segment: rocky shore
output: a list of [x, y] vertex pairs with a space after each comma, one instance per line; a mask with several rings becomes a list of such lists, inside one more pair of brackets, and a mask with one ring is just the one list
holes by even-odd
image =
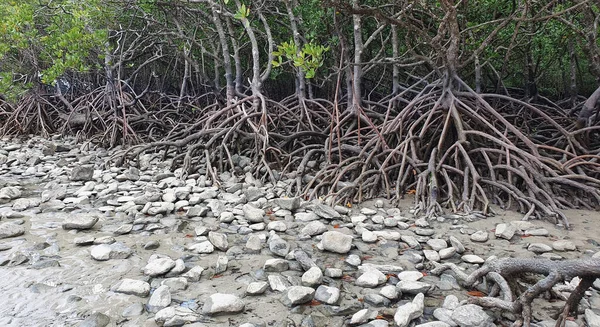
[[[485, 309], [465, 301], [478, 290], [464, 289], [450, 271], [439, 276], [427, 275], [429, 262], [452, 262], [471, 272], [491, 256], [531, 258], [540, 257], [557, 260], [600, 256], [598, 213], [574, 210], [567, 212], [574, 228], [570, 232], [544, 221], [521, 221], [518, 213], [498, 209], [495, 217], [450, 214], [430, 221], [414, 215], [409, 199], [396, 206], [381, 198], [353, 206], [332, 206], [319, 201], [309, 201], [287, 194], [297, 180], [283, 177], [276, 184], [264, 183], [248, 173], [251, 159], [234, 155], [235, 171], [218, 174], [218, 181], [207, 178], [205, 171], [182, 178], [181, 171], [170, 172], [171, 162], [160, 153], [141, 155], [137, 167], [118, 167], [104, 165], [112, 151], [58, 137], [47, 139], [35, 137], [25, 140], [0, 139], [0, 292], [3, 298], [0, 308], [0, 326], [302, 326], [402, 326], [441, 327], [501, 326], [515, 319], [509, 312]], [[581, 315], [566, 326], [600, 326], [600, 279], [596, 281], [580, 305]], [[533, 315], [537, 326], [554, 326], [552, 316], [563, 307], [564, 301], [535, 300]], [[567, 293], [578, 284], [573, 280], [558, 291]]]

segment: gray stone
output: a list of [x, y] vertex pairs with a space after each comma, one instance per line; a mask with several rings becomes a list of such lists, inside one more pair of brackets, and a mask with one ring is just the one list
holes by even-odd
[[314, 221], [319, 219], [319, 216], [317, 215], [313, 212], [299, 212], [294, 215], [294, 219], [298, 221], [307, 222]]
[[232, 294], [217, 293], [210, 296], [203, 306], [202, 311], [205, 314], [214, 315], [212, 314], [227, 313], [238, 313], [243, 311], [245, 307], [244, 302], [238, 297]]
[[150, 298], [148, 302], [148, 310], [151, 312], [156, 312], [170, 305], [171, 301], [171, 296], [170, 289], [167, 285], [162, 285], [155, 289]]
[[261, 251], [262, 247], [262, 241], [260, 237], [257, 235], [253, 234], [249, 236], [245, 246], [248, 251], [252, 252], [257, 253]]
[[227, 235], [225, 234], [214, 232], [212, 232], [212, 231], [208, 233], [208, 240], [218, 249], [222, 251], [227, 251], [227, 250], [229, 246], [228, 242]]
[[443, 259], [448, 259], [454, 256], [457, 252], [456, 248], [452, 247], [451, 247], [440, 250], [439, 253], [440, 259], [445, 260]]
[[416, 281], [404, 281], [400, 280], [396, 285], [397, 288], [404, 294], [408, 294], [427, 293], [431, 288], [433, 286], [427, 283]]
[[528, 247], [527, 249], [532, 252], [537, 253], [541, 253], [548, 252], [552, 251], [552, 247], [546, 244], [542, 243], [531, 243]]
[[343, 276], [343, 270], [338, 268], [326, 268], [325, 271], [325, 276], [333, 278], [339, 278]]
[[0, 239], [8, 238], [22, 235], [26, 232], [24, 226], [15, 224], [13, 223], [3, 223], [1, 224], [0, 225]]
[[441, 239], [431, 239], [427, 241], [427, 244], [435, 251], [439, 251], [448, 247], [447, 243], [445, 240]]
[[403, 271], [397, 274], [398, 278], [398, 279], [402, 281], [416, 281], [420, 280], [423, 276], [423, 273], [422, 273], [418, 271]]
[[458, 326], [456, 322], [452, 319], [452, 315], [453, 311], [447, 308], [436, 308], [433, 313], [433, 316], [440, 321], [443, 322], [452, 327]]
[[287, 229], [287, 225], [282, 221], [270, 221], [267, 226], [267, 230], [271, 231], [272, 230], [278, 232], [285, 232]]
[[120, 242], [116, 242], [111, 244], [102, 244], [94, 246], [90, 249], [90, 253], [93, 259], [100, 261], [105, 261], [111, 259], [126, 259], [132, 255], [133, 251], [127, 246]]
[[150, 291], [150, 287], [149, 283], [140, 280], [128, 279], [124, 279], [118, 283], [112, 287], [111, 286], [111, 291], [119, 293], [130, 294], [142, 297], [144, 297], [148, 295]]
[[352, 254], [347, 256], [345, 262], [352, 266], [356, 267], [360, 265], [362, 262], [362, 261], [359, 256], [355, 254]]
[[290, 285], [288, 281], [283, 277], [279, 275], [270, 275], [267, 277], [271, 290], [281, 292], [285, 291]]
[[400, 292], [399, 291], [395, 286], [391, 285], [386, 285], [381, 288], [379, 294], [391, 300], [395, 300], [400, 296]]
[[501, 238], [509, 240], [513, 237], [516, 231], [516, 227], [512, 224], [506, 224], [502, 223], [497, 225], [495, 231], [495, 235], [497, 238]]
[[110, 317], [104, 314], [99, 312], [95, 312], [86, 318], [79, 326], [80, 327], [103, 327], [107, 326], [110, 322]]
[[383, 283], [387, 280], [386, 276], [380, 271], [375, 269], [369, 269], [356, 279], [355, 284], [361, 287], [373, 288]]
[[415, 327], [451, 327], [450, 325], [444, 322], [440, 321], [431, 321], [433, 322], [429, 322], [421, 324], [416, 325]]
[[202, 272], [204, 271], [204, 268], [200, 266], [194, 266], [194, 267], [182, 275], [182, 276], [191, 282], [196, 282], [200, 280]]
[[277, 235], [272, 235], [269, 241], [269, 250], [274, 254], [279, 256], [284, 257], [288, 254], [290, 250], [290, 246], [287, 242]]
[[340, 290], [335, 287], [331, 287], [323, 285], [320, 285], [316, 290], [314, 295], [314, 299], [320, 302], [331, 305], [336, 305], [340, 298]]
[[251, 223], [255, 223], [262, 222], [264, 221], [265, 211], [262, 209], [257, 208], [250, 204], [244, 204], [242, 208], [245, 218]]
[[228, 264], [228, 260], [227, 256], [219, 256], [216, 263], [215, 268], [214, 267], [215, 274], [220, 274], [226, 271], [227, 269]]
[[4, 187], [0, 189], [0, 203], [5, 203], [9, 201], [10, 200], [15, 199], [21, 197], [22, 193], [19, 188], [11, 186], [7, 186], [9, 187]]
[[142, 315], [144, 311], [144, 307], [142, 303], [138, 302], [136, 302], [126, 307], [121, 314], [123, 317], [127, 318], [134, 317]]
[[323, 274], [320, 268], [316, 267], [311, 267], [310, 269], [305, 272], [302, 276], [301, 280], [303, 285], [306, 286], [312, 287], [321, 284], [323, 280]]
[[480, 257], [476, 255], [463, 255], [461, 258], [463, 262], [474, 264], [482, 264], [486, 261]]
[[92, 180], [93, 176], [94, 169], [93, 166], [84, 165], [74, 166], [71, 172], [70, 179], [73, 181], [88, 181]]
[[261, 281], [259, 282], [253, 282], [247, 285], [246, 294], [249, 295], [258, 295], [262, 294], [268, 289], [269, 285], [269, 283]]
[[280, 272], [285, 271], [289, 269], [289, 265], [288, 260], [275, 258], [276, 259], [267, 259], [263, 265], [263, 269], [267, 272]]
[[312, 221], [307, 224], [306, 225], [301, 231], [301, 234], [311, 236], [318, 235], [323, 233], [327, 231], [327, 228], [325, 224], [317, 220], [316, 221]]
[[148, 263], [142, 270], [144, 274], [153, 277], [163, 275], [170, 271], [175, 265], [175, 261], [168, 257], [160, 257], [150, 261]]
[[349, 324], [352, 325], [362, 324], [368, 322], [368, 321], [376, 318], [378, 314], [377, 311], [369, 309], [362, 309], [352, 315]]
[[315, 292], [313, 288], [301, 286], [291, 286], [285, 291], [281, 298], [281, 302], [285, 305], [290, 307], [296, 305], [308, 302], [312, 300]]
[[480, 306], [472, 304], [465, 304], [467, 305], [460, 306], [454, 310], [451, 317], [459, 326], [464, 327], [483, 327], [492, 326], [493, 320]]
[[293, 254], [296, 261], [301, 265], [302, 269], [306, 271], [313, 267], [317, 266], [313, 259], [303, 250], [298, 248], [294, 250]]
[[441, 260], [440, 256], [437, 251], [433, 250], [423, 250], [423, 253], [426, 259], [433, 262], [438, 262]]
[[377, 241], [378, 239], [377, 235], [371, 231], [370, 231], [366, 229], [362, 231], [361, 237], [362, 241], [366, 243], [372, 243]]
[[180, 306], [172, 306], [163, 309], [157, 312], [154, 317], [155, 322], [160, 325], [165, 326], [180, 326], [188, 324], [195, 322], [199, 320], [199, 316], [192, 310], [188, 308]]
[[449, 240], [451, 244], [457, 251], [457, 253], [462, 254], [464, 251], [465, 253], [465, 248], [463, 244], [454, 236], [450, 236], [449, 239]]
[[413, 298], [412, 302], [399, 306], [394, 315], [394, 320], [397, 326], [402, 327], [407, 327], [412, 320], [422, 316], [424, 308], [424, 296], [421, 292]]
[[488, 241], [489, 237], [488, 233], [484, 231], [478, 231], [472, 234], [471, 233], [470, 239], [475, 242], [484, 242]]
[[294, 198], [276, 198], [271, 200], [271, 201], [274, 205], [279, 207], [282, 209], [293, 211], [297, 210], [300, 206], [301, 202], [301, 198], [297, 197], [292, 197]]
[[329, 251], [337, 253], [344, 254], [350, 251], [352, 244], [352, 236], [348, 235], [335, 231], [329, 231], [324, 233], [322, 238], [321, 243], [323, 250]]
[[187, 246], [187, 248], [191, 251], [201, 254], [209, 254], [213, 252], [214, 252], [214, 247], [212, 243], [208, 241], [198, 243]]
[[70, 215], [63, 221], [62, 228], [66, 230], [83, 230], [90, 229], [98, 222], [99, 218], [91, 216], [83, 215]]
[[586, 321], [588, 325], [588, 327], [600, 327], [600, 315], [595, 314], [591, 309], [587, 308], [586, 310], [585, 308], [585, 314], [584, 316]]
[[340, 218], [341, 216], [335, 209], [329, 206], [323, 204], [317, 203], [315, 203], [312, 208], [314, 213], [320, 217], [326, 219], [333, 219]]
[[577, 250], [576, 246], [572, 241], [566, 240], [557, 240], [552, 243], [552, 248], [557, 251], [575, 251]]

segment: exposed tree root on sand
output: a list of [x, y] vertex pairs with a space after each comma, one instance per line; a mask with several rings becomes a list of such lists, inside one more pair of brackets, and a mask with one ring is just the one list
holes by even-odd
[[[483, 266], [467, 275], [463, 270], [453, 263], [438, 264], [431, 262], [436, 267], [430, 271], [433, 275], [440, 275], [449, 268], [466, 287], [473, 287], [485, 281], [487, 296], [481, 297], [470, 297], [469, 302], [486, 307], [504, 310], [520, 315], [521, 319], [514, 322], [513, 326], [530, 326], [532, 318], [532, 301], [544, 293], [552, 291], [566, 302], [557, 320], [556, 327], [563, 327], [567, 318], [572, 315], [576, 316], [578, 312], [577, 308], [585, 292], [593, 283], [595, 279], [600, 277], [600, 259], [581, 259], [558, 261], [554, 261], [546, 259], [519, 259], [515, 258], [501, 259], [490, 257]], [[517, 288], [523, 283], [517, 283], [518, 278], [528, 275], [545, 275], [522, 291]], [[579, 283], [572, 289], [560, 287], [562, 282], [569, 282], [576, 277], [580, 279]], [[566, 298], [559, 293], [563, 291], [570, 292], [570, 296]]]

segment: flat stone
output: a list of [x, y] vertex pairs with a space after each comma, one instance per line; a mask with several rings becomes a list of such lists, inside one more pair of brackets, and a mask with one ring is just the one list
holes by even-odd
[[428, 245], [435, 251], [439, 251], [448, 247], [447, 243], [445, 240], [441, 239], [431, 239], [427, 241], [427, 245]]
[[325, 224], [317, 220], [309, 222], [301, 231], [301, 234], [310, 236], [319, 235], [327, 231], [327, 228]]
[[482, 264], [486, 261], [480, 257], [476, 255], [463, 255], [461, 258], [463, 262], [474, 264]]
[[404, 294], [411, 294], [426, 293], [431, 289], [432, 285], [429, 284], [424, 282], [414, 281], [404, 281], [400, 280], [396, 285], [397, 289], [401, 291]]
[[156, 312], [170, 305], [172, 299], [171, 298], [170, 288], [166, 285], [162, 285], [155, 289], [150, 298], [148, 302], [148, 312]]
[[170, 271], [175, 265], [175, 261], [168, 257], [163, 257], [161, 258], [157, 258], [149, 262], [142, 270], [144, 274], [153, 277], [163, 275]]
[[318, 215], [313, 212], [297, 212], [299, 213], [295, 213], [294, 218], [295, 220], [303, 222], [307, 222], [314, 221], [320, 219]]
[[410, 281], [416, 281], [420, 280], [423, 276], [423, 273], [422, 273], [418, 271], [403, 271], [399, 273], [398, 272], [397, 276], [399, 280]]
[[351, 318], [349, 323], [350, 325], [354, 325], [363, 324], [371, 320], [376, 318], [378, 313], [376, 310], [368, 309], [362, 309], [353, 314]]
[[528, 247], [527, 249], [532, 252], [536, 253], [540, 253], [549, 252], [553, 250], [552, 247], [546, 244], [542, 243], [531, 243]]
[[291, 286], [284, 292], [280, 300], [283, 304], [290, 307], [296, 305], [308, 302], [312, 300], [315, 293], [314, 289], [310, 287], [300, 286]]
[[248, 285], [246, 289], [246, 294], [249, 295], [259, 295], [264, 293], [269, 287], [269, 283], [261, 281], [259, 282], [253, 282], [249, 284]]
[[93, 259], [100, 261], [105, 261], [111, 259], [126, 259], [132, 255], [133, 251], [127, 246], [120, 242], [116, 242], [111, 244], [102, 244], [94, 246], [90, 249], [90, 253]]
[[449, 239], [449, 240], [451, 244], [457, 251], [457, 253], [462, 254], [464, 251], [465, 253], [465, 248], [463, 244], [454, 236], [450, 236]]
[[277, 235], [272, 235], [269, 241], [268, 246], [269, 244], [269, 249], [272, 253], [281, 257], [285, 257], [289, 252], [290, 250], [290, 246], [287, 242]]
[[142, 297], [144, 297], [148, 295], [150, 291], [150, 284], [144, 281], [131, 279], [124, 279], [111, 287], [111, 291], [119, 293], [130, 294]]
[[480, 306], [472, 304], [468, 304], [466, 305], [460, 306], [454, 310], [451, 317], [459, 326], [464, 327], [472, 327], [491, 326], [493, 321], [493, 320]]
[[488, 241], [489, 237], [489, 235], [487, 232], [483, 231], [478, 231], [472, 234], [471, 233], [470, 239], [475, 242], [484, 242]]
[[391, 300], [395, 300], [400, 296], [400, 292], [399, 291], [395, 286], [391, 285], [387, 285], [385, 286], [384, 286], [380, 289], [379, 294]]
[[341, 215], [333, 208], [324, 204], [316, 203], [313, 205], [313, 212], [320, 217], [326, 219], [336, 219], [341, 217]]
[[383, 283], [387, 280], [386, 276], [380, 271], [375, 269], [370, 269], [365, 272], [356, 279], [355, 284], [361, 287], [373, 288]]
[[1, 224], [0, 225], [0, 239], [8, 238], [22, 235], [26, 232], [24, 226], [15, 224], [13, 223], [3, 223]]
[[195, 322], [199, 320], [200, 318], [194, 311], [189, 308], [180, 306], [170, 306], [159, 311], [155, 314], [154, 319], [157, 324], [163, 326], [181, 326]]
[[588, 327], [600, 327], [600, 315], [595, 314], [591, 309], [587, 308], [586, 310], [585, 308], [585, 312], [584, 316], [587, 323]]
[[191, 282], [196, 282], [200, 280], [202, 274], [205, 269], [203, 267], [199, 266], [195, 266], [181, 276], [185, 278]]
[[457, 252], [456, 248], [452, 247], [448, 247], [450, 248], [443, 249], [439, 251], [439, 255], [441, 260], [449, 259], [450, 258], [454, 256]]
[[263, 269], [267, 272], [280, 272], [285, 271], [289, 269], [289, 265], [288, 261], [284, 259], [275, 258], [273, 259], [267, 259], [263, 265]]
[[71, 172], [70, 179], [73, 181], [88, 181], [92, 180], [93, 176], [94, 169], [93, 166], [82, 165], [78, 166], [74, 166]]
[[243, 311], [245, 307], [244, 302], [238, 297], [231, 294], [227, 294], [217, 293], [210, 296], [203, 306], [202, 313], [211, 315], [221, 313], [238, 313]]
[[497, 225], [495, 231], [495, 235], [497, 238], [501, 238], [509, 240], [513, 237], [516, 232], [516, 228], [515, 225], [511, 224], [506, 224], [502, 223]]
[[215, 249], [212, 243], [208, 241], [198, 243], [187, 246], [188, 250], [201, 254], [208, 254], [213, 253]]
[[277, 275], [270, 275], [267, 277], [271, 290], [280, 292], [284, 292], [289, 286], [289, 282], [283, 276]]
[[321, 243], [323, 250], [329, 251], [337, 253], [344, 254], [350, 251], [352, 244], [352, 236], [348, 235], [335, 231], [329, 231], [324, 233], [322, 238]]
[[66, 230], [83, 230], [90, 229], [98, 222], [99, 218], [97, 217], [82, 215], [70, 215], [63, 221], [62, 228]]
[[267, 226], [267, 230], [271, 231], [272, 230], [278, 232], [285, 232], [287, 229], [287, 225], [282, 221], [270, 221]]
[[576, 245], [571, 241], [569, 240], [557, 240], [552, 243], [552, 248], [557, 251], [576, 251], [577, 249]]
[[287, 210], [294, 211], [300, 208], [301, 200], [302, 199], [298, 197], [294, 197], [292, 198], [276, 198], [271, 200], [272, 203], [282, 209]]
[[441, 260], [440, 256], [437, 251], [433, 250], [423, 250], [423, 253], [426, 259], [433, 262], [438, 262]]

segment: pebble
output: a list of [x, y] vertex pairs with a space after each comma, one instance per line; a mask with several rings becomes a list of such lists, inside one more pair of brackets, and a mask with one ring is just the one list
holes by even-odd
[[259, 295], [264, 293], [269, 287], [269, 283], [261, 281], [259, 282], [253, 282], [247, 285], [246, 291], [245, 291], [247, 295]]
[[305, 227], [301, 230], [301, 234], [312, 236], [319, 235], [327, 231], [327, 228], [325, 224], [319, 221], [312, 221], [305, 225]]
[[244, 302], [238, 297], [232, 294], [227, 294], [217, 293], [210, 296], [205, 302], [202, 308], [202, 313], [210, 315], [221, 313], [238, 313], [243, 311], [245, 307]]
[[175, 265], [175, 261], [168, 257], [163, 257], [161, 258], [157, 258], [148, 262], [146, 266], [142, 268], [143, 274], [153, 277], [163, 275], [170, 271]]
[[90, 253], [92, 258], [98, 261], [105, 261], [111, 259], [126, 259], [132, 255], [133, 251], [128, 247], [122, 243], [117, 242], [110, 244], [102, 244], [94, 246], [90, 249]]
[[162, 285], [155, 289], [150, 298], [148, 302], [148, 312], [156, 312], [170, 305], [172, 300], [169, 286]]
[[81, 215], [76, 216], [70, 216], [65, 219], [62, 225], [62, 229], [69, 230], [73, 229], [76, 230], [83, 230], [90, 229], [98, 222], [99, 218], [97, 217]]
[[283, 294], [280, 300], [283, 304], [290, 307], [308, 302], [312, 300], [315, 293], [314, 289], [310, 287], [300, 286], [292, 286], [287, 288]]
[[552, 243], [552, 248], [557, 251], [576, 251], [577, 249], [576, 245], [571, 241], [567, 240], [557, 240]]
[[148, 295], [150, 291], [150, 287], [149, 283], [140, 280], [128, 279], [124, 279], [118, 283], [112, 287], [111, 286], [111, 291], [119, 293], [130, 294], [139, 296], [144, 297]]
[[383, 283], [387, 280], [386, 276], [380, 271], [375, 269], [369, 269], [357, 278], [355, 282], [357, 286], [369, 288], [373, 288]]
[[509, 240], [513, 237], [516, 232], [516, 227], [512, 224], [506, 224], [502, 223], [497, 225], [495, 231], [495, 236], [498, 238], [502, 238], [508, 240]]
[[470, 239], [475, 242], [487, 242], [489, 238], [489, 234], [487, 232], [483, 231], [478, 231], [470, 235]]
[[212, 231], [208, 233], [208, 239], [213, 246], [218, 249], [222, 251], [227, 251], [227, 250], [229, 246], [228, 242], [227, 235], [226, 235], [222, 233], [212, 232]]
[[0, 239], [2, 239], [19, 236], [24, 234], [25, 232], [25, 227], [21, 225], [17, 225], [13, 223], [3, 223], [1, 224], [0, 225]]
[[344, 234], [340, 232], [334, 231], [329, 231], [324, 233], [320, 244], [324, 250], [342, 254], [344, 254], [350, 251], [352, 244], [352, 236]]
[[482, 264], [486, 261], [485, 260], [478, 256], [469, 254], [470, 255], [463, 255], [461, 258], [463, 262], [474, 264]]
[[400, 280], [396, 285], [396, 288], [403, 294], [410, 294], [427, 293], [432, 287], [433, 286], [429, 284], [424, 282], [416, 281], [408, 281], [404, 280], [404, 281]]
[[316, 286], [322, 283], [323, 279], [323, 274], [320, 268], [319, 268], [315, 266], [309, 269], [303, 274], [301, 278], [302, 282], [302, 285], [311, 287]]
[[549, 252], [553, 250], [552, 247], [546, 244], [542, 243], [532, 243], [526, 248], [530, 251], [536, 253], [540, 253]]
[[457, 324], [462, 327], [473, 327], [488, 326], [492, 326], [493, 319], [479, 306], [474, 304], [465, 304], [467, 305], [460, 306], [453, 311], [451, 317], [453, 321]]

